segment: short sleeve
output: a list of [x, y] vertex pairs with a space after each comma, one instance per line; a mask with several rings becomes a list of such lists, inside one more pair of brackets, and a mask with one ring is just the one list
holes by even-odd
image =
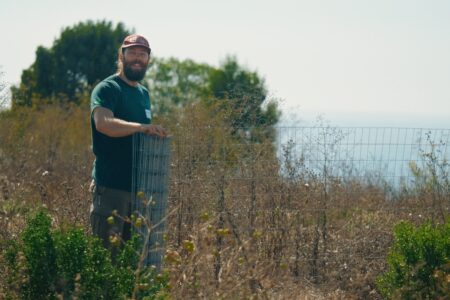
[[91, 96], [91, 112], [97, 107], [103, 107], [108, 109], [114, 112], [116, 107], [119, 100], [120, 90], [119, 92], [119, 87], [110, 82], [102, 81], [93, 89]]

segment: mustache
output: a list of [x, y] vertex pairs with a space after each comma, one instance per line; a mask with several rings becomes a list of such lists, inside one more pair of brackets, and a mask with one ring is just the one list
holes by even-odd
[[144, 61], [143, 63], [142, 61], [138, 59], [133, 59], [135, 60], [129, 61], [124, 60], [123, 63], [125, 65], [130, 65], [130, 66], [134, 64], [137, 64], [143, 67], [147, 66], [146, 65]]

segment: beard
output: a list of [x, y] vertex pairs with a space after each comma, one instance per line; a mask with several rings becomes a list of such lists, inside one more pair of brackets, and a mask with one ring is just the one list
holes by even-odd
[[[138, 81], [142, 80], [145, 76], [146, 70], [147, 70], [146, 65], [137, 61], [129, 62], [123, 61], [123, 68], [124, 74], [128, 80], [133, 81]], [[134, 69], [133, 70], [132, 65], [136, 63], [137, 63], [142, 67], [139, 69]]]

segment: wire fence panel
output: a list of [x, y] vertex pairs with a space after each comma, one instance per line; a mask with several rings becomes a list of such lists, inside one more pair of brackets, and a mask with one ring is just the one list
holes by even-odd
[[[179, 126], [173, 130], [171, 139], [160, 139], [140, 134], [133, 136], [133, 182], [134, 208], [149, 221], [149, 227], [141, 226], [141, 234], [149, 237], [148, 246], [147, 265], [168, 265], [180, 275], [176, 282], [185, 282], [183, 293], [194, 295], [198, 292], [195, 287], [202, 282], [213, 282], [215, 286], [246, 281], [253, 292], [264, 285], [264, 278], [283, 276], [283, 281], [296, 283], [300, 279], [345, 290], [368, 290], [360, 294], [367, 298], [373, 290], [372, 284], [385, 269], [387, 252], [392, 244], [392, 229], [401, 219], [420, 224], [428, 219], [435, 223], [443, 222], [450, 212], [449, 153], [448, 145], [450, 130], [444, 129], [349, 127], [281, 127], [274, 130], [238, 129], [223, 127], [193, 127]], [[163, 244], [163, 233], [167, 234], [167, 245]], [[162, 262], [164, 246], [168, 249]]]
[[[319, 176], [330, 176], [350, 180], [356, 179], [364, 181], [375, 181], [379, 183], [383, 182], [393, 187], [399, 187], [403, 185], [409, 185], [413, 182], [412, 164], [423, 167], [426, 155], [435, 154], [436, 162], [439, 166], [448, 161], [448, 146], [450, 131], [446, 129], [382, 128], [363, 127], [357, 128], [322, 127], [306, 127], [304, 128], [279, 128], [277, 144], [279, 149], [289, 149], [293, 160], [304, 162], [304, 167]], [[282, 151], [279, 155], [283, 155]]]
[[450, 212], [450, 185], [448, 181], [449, 129], [347, 127], [290, 127], [276, 128], [271, 138], [261, 138], [258, 132], [216, 127], [178, 128], [173, 140], [170, 188], [168, 206], [177, 210], [168, 220], [168, 237], [172, 247], [179, 247], [181, 253], [186, 253], [185, 243], [195, 243], [204, 253], [186, 262], [186, 266], [210, 271], [209, 276], [219, 282], [226, 269], [229, 275], [240, 270], [238, 260], [256, 268], [270, 265], [276, 270], [284, 266], [295, 276], [303, 276], [316, 282], [324, 282], [333, 278], [350, 282], [343, 273], [329, 274], [328, 269], [358, 272], [370, 264], [371, 270], [364, 271], [371, 276], [384, 268], [383, 262], [391, 242], [393, 225], [400, 220], [422, 221], [429, 218], [437, 222]]

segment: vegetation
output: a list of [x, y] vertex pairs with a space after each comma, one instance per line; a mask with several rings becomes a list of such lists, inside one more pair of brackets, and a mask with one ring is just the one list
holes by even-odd
[[189, 59], [182, 61], [175, 58], [163, 59], [165, 58], [153, 58], [151, 66], [147, 73], [146, 79], [148, 80], [150, 94], [152, 101], [152, 110], [155, 116], [166, 116], [175, 111], [196, 102], [210, 94], [209, 87], [209, 74], [214, 68], [210, 65], [199, 63]]
[[[143, 299], [153, 299], [161, 296], [166, 285], [164, 277], [156, 278], [156, 272], [150, 267], [139, 267], [140, 259], [140, 241], [137, 235], [123, 246], [119, 248], [117, 263], [113, 266], [110, 256], [110, 252], [103, 247], [100, 240], [86, 235], [81, 228], [72, 227], [62, 228], [55, 230], [51, 228], [51, 218], [44, 211], [39, 211], [29, 219], [25, 228], [21, 234], [20, 241], [12, 240], [5, 253], [7, 282], [9, 283], [5, 298], [15, 298], [20, 295], [21, 299], [56, 299], [57, 294], [66, 299], [75, 297], [82, 299], [120, 299], [128, 297]], [[22, 284], [18, 285], [19, 280]]]
[[[174, 58], [168, 59], [156, 59], [143, 85], [149, 85], [153, 103], [154, 115], [166, 115], [170, 112], [195, 102], [204, 101], [216, 109], [228, 112], [228, 123], [241, 135], [247, 135], [258, 141], [265, 137], [274, 138], [272, 128], [278, 121], [280, 115], [276, 102], [267, 100], [267, 90], [263, 79], [256, 73], [243, 68], [234, 57], [227, 57], [219, 68], [189, 60], [181, 61]], [[130, 33], [121, 22], [114, 26], [111, 22], [103, 21], [98, 22], [86, 21], [63, 29], [59, 38], [55, 40], [51, 48], [37, 47], [35, 62], [27, 69], [22, 72], [20, 86], [12, 88], [12, 107], [38, 105], [56, 102], [63, 103], [72, 102], [79, 103], [82, 99], [86, 99], [95, 84], [116, 71], [117, 51], [124, 37]]]
[[[392, 230], [400, 219], [421, 225], [426, 220], [433, 220], [436, 225], [444, 223], [435, 210], [448, 214], [448, 195], [445, 188], [430, 188], [431, 181], [422, 179], [429, 172], [421, 166], [415, 189], [398, 196], [394, 202], [382, 187], [355, 180], [343, 180], [333, 175], [335, 171], [325, 165], [320, 169], [327, 170], [328, 177], [322, 177], [309, 170], [301, 158], [295, 159], [294, 147], [285, 146], [280, 160], [274, 156], [272, 141], [268, 140], [262, 143], [244, 143], [234, 137], [232, 127], [228, 125], [225, 112], [212, 115], [208, 104], [196, 102], [160, 121], [173, 133], [172, 169], [168, 210], [172, 212], [167, 221], [167, 238], [165, 266], [172, 288], [169, 293], [172, 298], [221, 298], [230, 299], [244, 297], [294, 298], [300, 295], [319, 298], [350, 298], [380, 299], [381, 295], [376, 285], [378, 277], [389, 269], [388, 251], [394, 240]], [[52, 105], [43, 107], [20, 108], [0, 114], [0, 228], [1, 246], [0, 265], [2, 274], [6, 274], [7, 242], [23, 235], [26, 217], [44, 205], [52, 219], [50, 234], [56, 251], [67, 251], [60, 247], [57, 232], [67, 224], [78, 224], [84, 233], [90, 232], [88, 219], [90, 200], [88, 189], [92, 158], [89, 131], [89, 108], [73, 105]], [[0, 282], [0, 294], [5, 296], [7, 291], [18, 291], [22, 281], [2, 278]], [[78, 262], [74, 262], [58, 273], [73, 279], [73, 268]], [[444, 263], [435, 275], [445, 279], [448, 273]], [[54, 275], [48, 273], [49, 278], [40, 280], [52, 281]], [[438, 179], [441, 187], [446, 185], [444, 179]], [[83, 240], [80, 235], [73, 234], [75, 239]], [[66, 288], [70, 291], [72, 285], [67, 282]], [[336, 134], [324, 128], [328, 134]], [[328, 160], [334, 155], [328, 152]], [[27, 273], [17, 272], [19, 277]], [[406, 270], [417, 270], [412, 266]], [[46, 257], [54, 255], [50, 251]]]
[[384, 296], [390, 298], [394, 297], [404, 299], [443, 299], [450, 294], [450, 220], [443, 225], [434, 226], [430, 223], [424, 223], [416, 229], [412, 223], [402, 222], [395, 227], [395, 241], [392, 249], [388, 257], [388, 270], [378, 281], [378, 285]]
[[[219, 68], [190, 61], [156, 59], [149, 75], [149, 85], [158, 115], [155, 122], [163, 124], [173, 136], [171, 174], [165, 255], [163, 274], [147, 273], [137, 265], [138, 238], [126, 245], [114, 266], [103, 248], [89, 234], [89, 210], [91, 199], [88, 189], [92, 162], [88, 86], [95, 82], [83, 75], [68, 85], [75, 88], [67, 92], [38, 79], [39, 67], [51, 67], [52, 63], [36, 63], [24, 72], [20, 86], [14, 90], [14, 108], [0, 113], [0, 273], [8, 275], [0, 277], [0, 298], [53, 298], [57, 297], [90, 298], [124, 296], [141, 299], [165, 290], [168, 298], [209, 299], [271, 298], [288, 299], [379, 299], [383, 297], [396, 297], [399, 289], [415, 293], [420, 286], [431, 292], [419, 296], [438, 295], [448, 287], [448, 227], [449, 203], [448, 165], [437, 159], [439, 145], [423, 155], [424, 165], [412, 165], [414, 189], [404, 188], [393, 201], [386, 188], [362, 177], [346, 176], [348, 169], [330, 165], [330, 161], [339, 160], [338, 146], [341, 136], [338, 129], [323, 127], [318, 142], [301, 140], [316, 146], [296, 154], [295, 133], [285, 143], [278, 140], [274, 126], [279, 116], [276, 104], [270, 104], [263, 79], [238, 64], [236, 58], [227, 58]], [[67, 30], [70, 34], [60, 36], [53, 49], [40, 49], [40, 58], [52, 60], [52, 54], [73, 34], [89, 32], [82, 29], [99, 26], [111, 30], [109, 23], [88, 23]], [[317, 170], [311, 169], [305, 161], [314, 156]], [[424, 226], [417, 229], [408, 223], [395, 227], [400, 220]]]
[[268, 98], [264, 80], [255, 72], [249, 71], [240, 65], [235, 57], [227, 57], [218, 68], [205, 64], [197, 63], [191, 60], [180, 61], [174, 58], [166, 59], [156, 59], [147, 75], [151, 96], [154, 100], [153, 111], [160, 116], [168, 116], [176, 111], [194, 103], [201, 102], [208, 105], [212, 114], [221, 113], [225, 116], [227, 124], [233, 128], [234, 136], [245, 136], [254, 141], [261, 141], [265, 138], [274, 139], [273, 128], [279, 119], [280, 115], [276, 102]]
[[78, 101], [81, 96], [92, 88], [94, 84], [115, 72], [116, 68], [117, 51], [123, 40], [130, 33], [121, 22], [114, 26], [111, 22], [103, 21], [98, 22], [86, 21], [63, 29], [59, 38], [54, 41], [52, 47], [48, 49], [42, 46], [37, 48], [35, 62], [27, 69], [22, 72], [20, 86], [12, 89], [12, 96], [13, 106], [32, 105], [33, 99], [40, 102], [51, 101], [63, 102], [72, 101]]

